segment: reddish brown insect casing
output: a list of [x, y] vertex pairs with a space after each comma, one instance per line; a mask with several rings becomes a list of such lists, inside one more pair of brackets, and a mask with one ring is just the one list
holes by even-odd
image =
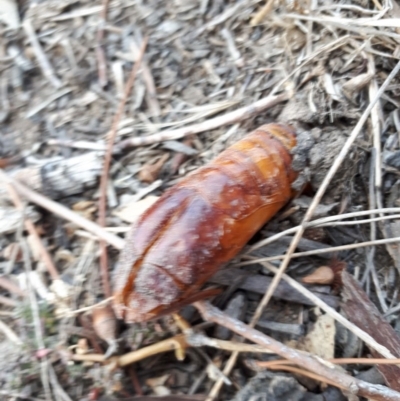
[[117, 316], [128, 322], [139, 322], [148, 320], [194, 301], [201, 287], [222, 265], [230, 260], [244, 247], [251, 237], [287, 203], [292, 194], [291, 185], [297, 175], [292, 168], [291, 150], [296, 144], [296, 135], [290, 127], [279, 124], [269, 124], [261, 127], [231, 146], [210, 163], [190, 174], [164, 193], [154, 205], [147, 210], [133, 226], [128, 234], [114, 278], [114, 308]]

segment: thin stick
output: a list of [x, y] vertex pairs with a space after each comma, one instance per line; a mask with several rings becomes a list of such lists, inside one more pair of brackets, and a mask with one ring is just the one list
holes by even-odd
[[[115, 358], [110, 358], [111, 361], [116, 363], [117, 366], [124, 367], [141, 360], [160, 353], [181, 350], [188, 346], [185, 339], [185, 335], [181, 334], [171, 338], [128, 353]], [[78, 361], [105, 362], [110, 361], [105, 359], [103, 354], [74, 354], [72, 357], [73, 360]]]
[[[384, 365], [400, 365], [400, 359], [391, 359], [391, 360], [380, 358], [332, 358], [327, 360], [329, 362], [340, 365], [354, 364], [367, 365], [373, 365], [377, 364]], [[270, 366], [280, 365], [284, 365], [293, 364], [293, 362], [286, 360], [275, 360], [273, 361], [253, 361], [257, 366], [266, 368], [270, 368]]]
[[136, 137], [125, 140], [116, 145], [116, 149], [121, 150], [130, 147], [135, 147], [158, 143], [164, 141], [178, 139], [190, 135], [212, 130], [222, 126], [232, 124], [255, 116], [277, 104], [289, 99], [289, 95], [286, 93], [278, 95], [268, 96], [249, 105], [236, 110], [221, 116], [216, 117], [200, 123], [178, 129], [165, 131], [145, 137]]
[[36, 57], [43, 74], [55, 88], [59, 88], [62, 86], [62, 82], [58, 79], [49, 61], [40, 44], [33, 27], [30, 19], [26, 18], [23, 23], [23, 27], [28, 38], [31, 44]]
[[333, 177], [336, 173], [346, 156], [361, 130], [368, 118], [371, 111], [382, 95], [391, 81], [397, 74], [400, 70], [400, 60], [380, 88], [377, 93], [375, 98], [370, 103], [360, 118], [330, 169], [324, 179], [312, 201], [302, 221], [302, 223], [294, 237], [284, 258], [278, 271], [272, 281], [270, 286], [259, 305], [256, 311], [253, 319], [257, 319], [262, 313], [265, 307], [268, 303], [277, 287], [285, 271], [288, 266], [292, 256], [305, 230], [304, 224], [309, 222], [317, 206], [320, 202]]
[[107, 68], [106, 59], [103, 47], [104, 35], [105, 30], [104, 29], [106, 23], [109, 0], [103, 0], [102, 9], [101, 11], [99, 27], [97, 31], [96, 40], [97, 40], [96, 47], [96, 53], [97, 57], [98, 69], [99, 83], [101, 87], [105, 87], [108, 83], [107, 74]]
[[[381, 104], [377, 104], [371, 112], [371, 120], [373, 139], [373, 144], [375, 151], [375, 177], [374, 188], [377, 208], [381, 208], [383, 204], [382, 195], [382, 162], [381, 155], [382, 151], [381, 146], [381, 127], [383, 119], [383, 113]], [[386, 246], [387, 251], [394, 261], [396, 267], [398, 270], [400, 266], [397, 251], [390, 246]], [[379, 226], [382, 232], [384, 239], [392, 235], [392, 231], [389, 224], [381, 223]], [[371, 80], [369, 87], [369, 99], [373, 98], [376, 94], [378, 86], [375, 78]], [[372, 76], [376, 77], [376, 68], [373, 56], [368, 54], [369, 66]], [[380, 298], [383, 298], [382, 291], [379, 291]], [[382, 213], [378, 214], [382, 217]]]
[[[157, 93], [156, 88], [152, 74], [150, 68], [145, 60], [142, 60], [141, 64], [142, 66], [142, 72], [141, 76], [145, 84], [147, 92], [146, 97], [150, 111], [150, 115], [154, 117], [158, 117], [161, 113], [161, 109], [157, 97]], [[134, 52], [136, 58], [140, 56], [140, 51], [138, 46], [135, 41], [131, 41], [131, 48]]]
[[[40, 254], [40, 256], [48, 271], [53, 280], [57, 280], [61, 278], [54, 263], [49, 253], [43, 243], [39, 235], [33, 222], [28, 218], [24, 218], [24, 224], [27, 230], [34, 240]], [[9, 195], [13, 202], [16, 208], [23, 213], [24, 211], [24, 206], [17, 192], [11, 184], [7, 184], [7, 188]]]
[[[394, 237], [390, 238], [372, 241], [368, 241], [364, 242], [333, 247], [324, 248], [301, 252], [291, 254], [291, 258], [297, 258], [305, 256], [316, 255], [327, 253], [339, 252], [340, 251], [360, 248], [362, 247], [383, 245], [384, 244], [400, 242], [400, 237]], [[286, 258], [287, 254], [283, 255], [280, 255], [262, 258], [252, 259], [252, 262], [240, 262], [234, 266], [243, 266], [252, 264], [265, 262], [277, 260], [283, 260]], [[247, 259], [247, 255], [242, 256]]]
[[380, 4], [378, 0], [372, 0], [374, 4], [378, 10], [383, 10], [383, 8], [381, 4]]
[[186, 334], [186, 340], [188, 344], [194, 347], [206, 346], [227, 351], [247, 352], [252, 353], [263, 353], [272, 354], [271, 350], [265, 347], [260, 345], [248, 344], [237, 342], [220, 340], [215, 338], [211, 338], [199, 333], [196, 333], [192, 331], [188, 331]]
[[274, 0], [267, 0], [264, 6], [259, 11], [252, 19], [250, 23], [251, 26], [255, 26], [259, 24], [268, 14], [272, 11], [274, 3]]
[[93, 234], [96, 238], [100, 238], [116, 248], [117, 249], [122, 249], [124, 245], [124, 240], [121, 238], [109, 232], [97, 224], [83, 217], [77, 213], [54, 201], [32, 190], [6, 174], [0, 168], [0, 180], [1, 180], [12, 185], [20, 195], [32, 202], [65, 219], [71, 222]]
[[[382, 209], [378, 209], [363, 211], [349, 213], [326, 217], [317, 219], [303, 224], [305, 229], [313, 227], [320, 227], [334, 225], [329, 223], [349, 218], [358, 217], [368, 215], [372, 215], [376, 213], [382, 214], [385, 213], [396, 213], [400, 212], [400, 208], [384, 208]], [[295, 233], [298, 231], [301, 226], [299, 225], [286, 230], [280, 232], [272, 236], [258, 242], [249, 248], [248, 248], [246, 253], [250, 253], [270, 243], [271, 243], [284, 236]], [[349, 224], [358, 224], [370, 222], [372, 220], [361, 220], [363, 221], [358, 221], [346, 222]]]
[[99, 307], [99, 306], [103, 306], [108, 304], [109, 303], [113, 300], [113, 297], [110, 297], [95, 304], [77, 309], [69, 311], [67, 311], [62, 315], [65, 316], [71, 317], [77, 315], [78, 315], [82, 313], [90, 311]]
[[[104, 160], [103, 170], [100, 181], [99, 213], [98, 224], [103, 227], [106, 225], [107, 190], [109, 169], [110, 167], [115, 139], [119, 123], [124, 111], [126, 103], [131, 91], [145, 51], [147, 43], [147, 38], [145, 38], [140, 49], [140, 53], [138, 58], [131, 71], [130, 76], [126, 85], [124, 94], [114, 118], [111, 130], [108, 135], [108, 141], [107, 148]], [[111, 288], [109, 280], [108, 272], [107, 249], [105, 241], [101, 240], [100, 243], [101, 252], [100, 263], [104, 293], [108, 299], [111, 295]]]
[[[378, 101], [371, 111], [370, 117], [373, 140], [373, 148], [371, 152], [371, 172], [369, 181], [369, 202], [371, 208], [382, 207], [382, 199], [381, 195], [382, 177], [381, 146], [381, 135], [380, 118], [379, 116], [381, 111], [379, 102]], [[382, 310], [386, 312], [388, 309], [379, 281], [374, 262], [376, 247], [371, 247], [367, 254], [367, 268], [365, 271], [362, 282], [364, 282], [367, 277], [368, 273], [371, 273], [372, 278]], [[376, 81], [373, 77], [369, 85], [369, 98], [370, 100], [374, 99], [378, 90], [378, 86]], [[372, 55], [368, 55], [368, 70], [371, 76], [375, 77], [376, 71], [374, 59]], [[373, 220], [370, 225], [370, 235], [371, 241], [376, 240], [377, 234], [377, 224]]]
[[343, 373], [328, 362], [323, 360], [303, 351], [295, 350], [252, 328], [240, 321], [229, 316], [218, 309], [205, 302], [196, 302], [194, 305], [199, 311], [205, 321], [211, 321], [221, 325], [257, 344], [267, 347], [273, 352], [312, 372], [315, 372], [328, 381], [334, 383], [334, 385], [347, 390], [352, 394], [361, 396], [378, 401], [398, 401], [400, 394], [384, 386], [375, 385], [362, 381]]
[[[318, 224], [318, 227], [323, 227], [328, 226], [332, 227], [339, 226], [346, 226], [363, 224], [380, 221], [387, 220], [396, 219], [400, 219], [400, 214], [391, 214], [393, 215], [374, 217], [374, 218], [359, 220], [348, 221], [344, 222], [328, 223]], [[340, 219], [340, 215], [338, 215], [338, 219]], [[309, 225], [307, 225], [308, 229]]]
[[[314, 21], [324, 25], [333, 24], [339, 26], [345, 26], [349, 29], [353, 27], [375, 27], [396, 28], [399, 26], [400, 18], [388, 18], [376, 19], [376, 17], [366, 18], [353, 18], [331, 17], [312, 16], [308, 15], [294, 14], [282, 14], [281, 17], [284, 18], [298, 19], [301, 20]], [[394, 34], [389, 31], [379, 31], [375, 31], [377, 35], [385, 35], [399, 40], [399, 35]], [[361, 31], [364, 33], [369, 33], [372, 31]]]

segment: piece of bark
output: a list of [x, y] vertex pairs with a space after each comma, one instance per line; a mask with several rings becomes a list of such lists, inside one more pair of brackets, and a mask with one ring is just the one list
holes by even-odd
[[[86, 189], [94, 187], [97, 183], [97, 180], [101, 173], [102, 163], [103, 158], [101, 152], [90, 152], [84, 154], [66, 159], [52, 160], [39, 165], [15, 170], [8, 173], [13, 177], [22, 183], [39, 192], [44, 194], [52, 199], [57, 199], [81, 193]], [[7, 196], [7, 190], [1, 182], [0, 185], [0, 197]]]
[[[347, 316], [349, 320], [371, 336], [379, 343], [386, 347], [395, 357], [400, 357], [400, 339], [395, 331], [391, 326], [384, 318], [376, 307], [370, 300], [355, 278], [345, 271], [341, 273], [343, 285], [342, 290], [342, 298], [343, 300], [342, 309]], [[396, 391], [400, 391], [400, 368], [395, 365], [377, 365], [378, 370], [380, 371], [389, 387]], [[371, 354], [376, 358], [382, 358], [382, 356], [375, 351], [371, 349]]]
[[[265, 294], [266, 289], [271, 285], [272, 278], [263, 275], [255, 274], [248, 274], [242, 270], [234, 268], [227, 268], [218, 272], [211, 278], [210, 282], [223, 285], [230, 285], [233, 277], [242, 276], [243, 278], [239, 286], [240, 289], [247, 291], [251, 291], [260, 294]], [[313, 302], [297, 291], [284, 281], [281, 281], [274, 293], [275, 298], [307, 305], [314, 305]], [[327, 294], [323, 294], [317, 290], [324, 287], [322, 286], [304, 286], [330, 306], [336, 309], [339, 304], [339, 299], [335, 296]]]

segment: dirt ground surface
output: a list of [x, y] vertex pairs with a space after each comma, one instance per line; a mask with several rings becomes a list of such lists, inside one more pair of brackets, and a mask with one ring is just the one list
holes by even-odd
[[[400, 82], [398, 73], [400, 48], [400, 5], [394, 0], [301, 0], [297, 1], [259, 0], [123, 0], [96, 2], [84, 0], [0, 0], [0, 400], [114, 401], [119, 400], [254, 400], [283, 401], [400, 400], [399, 366], [365, 361], [365, 358], [400, 358], [399, 316], [400, 228]], [[205, 317], [192, 305], [180, 310], [190, 329], [171, 314], [149, 322], [129, 324], [116, 320], [105, 301], [110, 295], [105, 276], [112, 281], [127, 228], [167, 189], [261, 125], [275, 122], [289, 124], [298, 132], [293, 167], [301, 173], [293, 199], [252, 239], [245, 249], [205, 286], [222, 290], [209, 301], [226, 313], [223, 323]], [[278, 342], [272, 353], [265, 353], [264, 336], [258, 343], [264, 350], [244, 348], [255, 341], [249, 326]], [[276, 278], [274, 267], [286, 272], [296, 283], [281, 279], [270, 300], [264, 296]], [[287, 347], [322, 358], [302, 363], [284, 354]], [[321, 364], [334, 373], [327, 375], [312, 363], [346, 357], [335, 370], [329, 362]], [[305, 218], [314, 222], [296, 240], [296, 233]], [[228, 326], [228, 316], [247, 326]], [[107, 152], [111, 157], [107, 174], [103, 174]], [[127, 91], [127, 82], [134, 77], [133, 87]], [[345, 383], [354, 378], [356, 389]], [[88, 226], [87, 221], [107, 227]], [[291, 364], [276, 363], [288, 358]], [[314, 296], [323, 302], [316, 306]]]

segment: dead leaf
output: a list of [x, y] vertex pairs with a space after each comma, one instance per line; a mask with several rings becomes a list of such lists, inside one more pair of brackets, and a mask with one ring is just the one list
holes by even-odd
[[150, 183], [154, 182], [157, 179], [162, 167], [166, 161], [169, 157], [169, 154], [164, 154], [156, 163], [152, 164], [146, 163], [141, 169], [138, 176], [139, 180], [143, 182]]
[[139, 201], [128, 203], [124, 205], [120, 208], [114, 211], [113, 210], [113, 215], [117, 216], [122, 220], [126, 222], [131, 223], [135, 222], [143, 213], [157, 201], [159, 197], [151, 195]]
[[[380, 344], [384, 346], [396, 357], [400, 357], [400, 339], [397, 333], [381, 314], [377, 308], [371, 301], [358, 282], [354, 277], [345, 271], [341, 274], [343, 286], [342, 291], [343, 302], [342, 307], [349, 320], [367, 333], [372, 337]], [[400, 391], [400, 368], [395, 365], [377, 365], [378, 369], [384, 378], [389, 387], [396, 391]], [[371, 349], [371, 354], [376, 358], [383, 357], [375, 351]]]
[[96, 333], [101, 339], [105, 340], [108, 344], [115, 342], [116, 338], [117, 328], [117, 323], [115, 315], [110, 305], [105, 305], [96, 307], [92, 312], [93, 323], [93, 327]]
[[315, 271], [301, 279], [303, 283], [310, 284], [319, 284], [326, 285], [332, 284], [333, 281], [335, 276], [333, 270], [328, 266], [319, 266]]

